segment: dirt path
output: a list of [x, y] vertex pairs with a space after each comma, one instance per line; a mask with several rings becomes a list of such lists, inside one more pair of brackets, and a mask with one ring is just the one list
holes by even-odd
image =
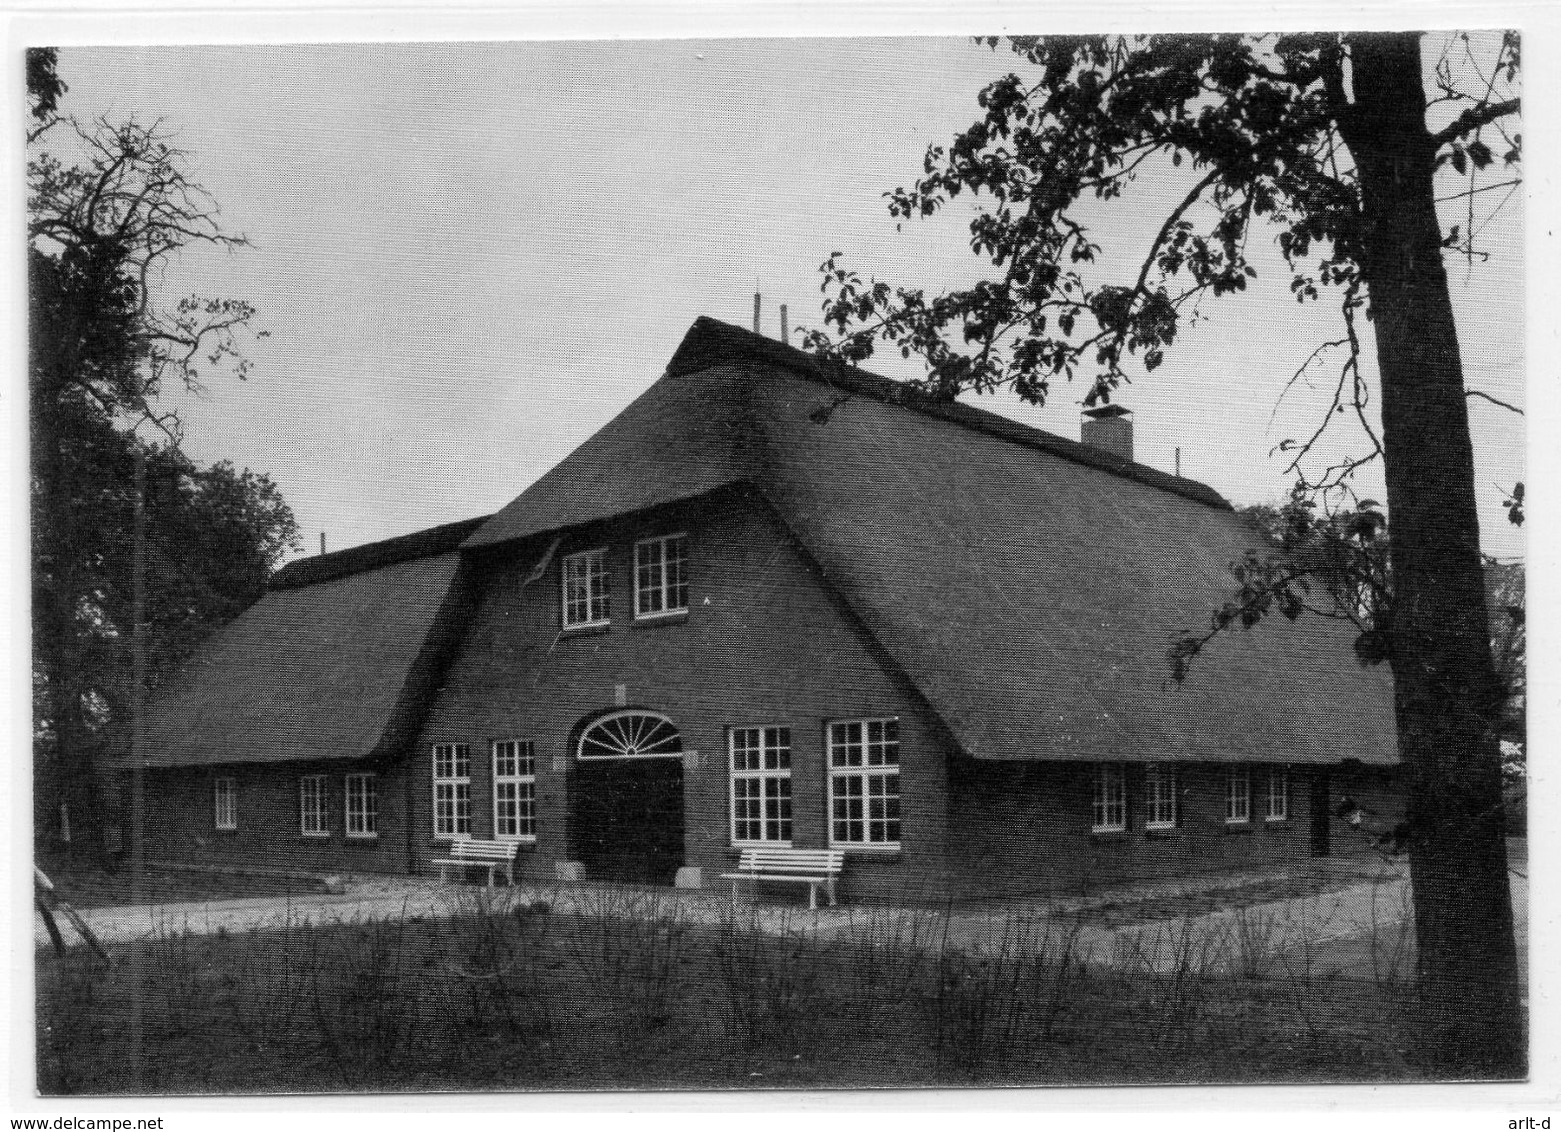
[[[764, 905], [751, 911], [769, 931], [805, 931], [827, 937], [872, 932], [909, 944], [934, 945], [945, 935], [951, 944], [972, 951], [1059, 943], [1066, 932], [1082, 953], [1099, 963], [1162, 966], [1182, 961], [1190, 947], [1212, 956], [1219, 948], [1233, 964], [1260, 952], [1310, 948], [1328, 962], [1358, 970], [1371, 964], [1371, 954], [1354, 945], [1363, 938], [1377, 938], [1377, 950], [1403, 937], [1409, 908], [1407, 875], [1402, 867], [1363, 868], [1359, 862], [1314, 862], [1297, 869], [1148, 884], [1099, 896], [929, 910], [842, 906], [812, 911], [789, 905]], [[340, 895], [314, 894], [82, 909], [89, 926], [109, 947], [170, 932], [234, 933], [281, 928], [285, 923], [321, 925], [387, 917], [444, 918], [487, 898], [505, 907], [542, 900], [560, 912], [624, 915], [672, 912], [693, 923], [716, 923], [731, 910], [730, 892], [694, 892], [595, 885], [521, 885], [514, 889], [485, 890], [422, 878], [374, 877], [361, 879]], [[35, 941], [47, 945], [46, 931], [35, 916]]]

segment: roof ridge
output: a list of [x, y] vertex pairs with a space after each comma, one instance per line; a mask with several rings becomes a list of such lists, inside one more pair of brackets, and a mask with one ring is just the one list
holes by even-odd
[[782, 342], [706, 316], [697, 317], [667, 366], [666, 376], [679, 376], [738, 359], [778, 366], [807, 379], [888, 404], [895, 405], [1171, 493], [1222, 510], [1233, 510], [1232, 505], [1210, 486], [1122, 458], [1104, 450], [1029, 426], [985, 409], [958, 402], [937, 401], [913, 385], [854, 368], [829, 366], [816, 356]]
[[268, 583], [269, 590], [293, 589], [335, 580], [387, 566], [452, 552], [492, 516], [483, 515], [345, 549], [295, 560], [273, 574]]

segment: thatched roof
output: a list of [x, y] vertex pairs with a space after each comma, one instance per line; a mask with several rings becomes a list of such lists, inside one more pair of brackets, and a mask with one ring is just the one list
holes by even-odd
[[361, 547], [292, 564], [278, 574], [269, 593], [212, 638], [152, 699], [148, 709], [146, 764], [153, 767], [330, 758], [353, 759], [397, 754], [415, 734], [441, 665], [461, 626], [464, 595], [455, 543], [472, 529], [466, 522], [411, 538]]
[[388, 539], [344, 549], [340, 551], [297, 559], [278, 570], [269, 580], [269, 588], [274, 590], [298, 588], [349, 576], [393, 564], [446, 553], [458, 549], [462, 542], [483, 526], [491, 516], [481, 516]]
[[827, 370], [800, 350], [703, 318], [693, 326], [660, 382], [474, 534], [464, 547], [478, 549], [743, 483], [754, 485], [820, 566], [828, 580], [972, 757], [1003, 759], [1171, 758], [1316, 763], [1352, 758], [1372, 765], [1397, 761], [1388, 673], [1358, 668], [1347, 628], [1317, 618], [1272, 623], [1216, 640], [1181, 686], [1172, 683], [1166, 651], [1180, 630], [1201, 628], [1234, 586], [1227, 567], [1259, 538], [1212, 489], [966, 406], [931, 404], [898, 383], [858, 373]]

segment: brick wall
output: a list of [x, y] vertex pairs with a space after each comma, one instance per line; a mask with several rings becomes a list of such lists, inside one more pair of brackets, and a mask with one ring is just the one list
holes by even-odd
[[[1086, 892], [1134, 880], [1232, 870], [1311, 855], [1313, 805], [1322, 805], [1322, 794], [1313, 795], [1317, 772], [1305, 767], [1290, 768], [1288, 817], [1267, 821], [1263, 804], [1264, 766], [1251, 767], [1252, 803], [1248, 822], [1225, 822], [1225, 767], [1211, 763], [1178, 766], [1179, 816], [1174, 831], [1146, 830], [1143, 763], [1126, 764], [1127, 828], [1122, 832], [1092, 833], [1093, 766], [1089, 764], [980, 762], [956, 756], [950, 763], [950, 868], [960, 893], [984, 897]], [[1392, 775], [1379, 772], [1347, 775], [1335, 768], [1328, 773], [1328, 798], [1336, 802], [1344, 786], [1361, 785], [1359, 794], [1386, 809], [1399, 804]], [[1343, 823], [1329, 817], [1330, 844], [1334, 855], [1370, 851], [1360, 838], [1347, 835]]]
[[[902, 834], [898, 851], [851, 849], [841, 892], [849, 900], [929, 900], [1085, 889], [1141, 878], [1228, 869], [1311, 854], [1314, 771], [1294, 768], [1286, 820], [1263, 820], [1261, 768], [1254, 767], [1252, 821], [1235, 828], [1224, 823], [1224, 770], [1212, 764], [1180, 767], [1180, 821], [1165, 834], [1143, 829], [1142, 765], [1128, 755], [1129, 829], [1119, 834], [1091, 833], [1092, 768], [1084, 764], [983, 762], [956, 754], [944, 727], [826, 585], [765, 504], [735, 489], [650, 514], [629, 517], [569, 533], [537, 580], [525, 582], [553, 541], [548, 535], [488, 552], [474, 562], [476, 599], [471, 621], [406, 759], [379, 769], [379, 838], [366, 842], [344, 837], [342, 777], [355, 767], [341, 763], [198, 768], [149, 772], [147, 849], [150, 857], [329, 871], [406, 871], [425, 871], [448, 847], [432, 836], [432, 745], [459, 742], [470, 748], [471, 837], [493, 837], [491, 744], [504, 739], [530, 740], [536, 755], [537, 836], [520, 850], [519, 873], [552, 881], [556, 863], [579, 858], [571, 801], [583, 786], [574, 752], [582, 724], [622, 705], [664, 714], [678, 727], [688, 757], [682, 773], [682, 863], [702, 868], [709, 887], [738, 860], [731, 838], [727, 735], [733, 727], [784, 726], [791, 732], [793, 846], [829, 845], [826, 731], [829, 721], [892, 716], [900, 723]], [[633, 617], [632, 552], [634, 541], [677, 532], [688, 533], [690, 596], [688, 615], [643, 623]], [[612, 580], [612, 623], [604, 630], [561, 632], [561, 558], [606, 547]], [[1327, 784], [1331, 802], [1347, 791], [1382, 814], [1402, 813], [1393, 775], [1333, 768]], [[299, 831], [299, 777], [314, 772], [328, 775], [329, 836], [305, 837]], [[238, 789], [238, 830], [214, 829], [213, 779], [234, 776]], [[1369, 851], [1369, 844], [1329, 818], [1334, 853]]]
[[[738, 859], [731, 845], [727, 729], [755, 725], [790, 727], [792, 748], [793, 840], [795, 847], [827, 846], [825, 728], [830, 720], [891, 716], [900, 720], [902, 840], [899, 852], [853, 851], [841, 892], [849, 898], [906, 889], [941, 888], [944, 852], [947, 739], [943, 728], [828, 591], [767, 508], [742, 492], [728, 492], [687, 505], [573, 532], [558, 549], [543, 578], [522, 586], [551, 541], [550, 537], [491, 552], [479, 564], [479, 606], [415, 748], [413, 821], [422, 862], [443, 855], [444, 846], [432, 838], [432, 745], [463, 742], [472, 750], [472, 836], [488, 837], [492, 831], [490, 743], [507, 737], [533, 741], [537, 758], [538, 840], [520, 851], [525, 875], [551, 880], [555, 862], [576, 858], [568, 816], [576, 772], [574, 748], [583, 721], [623, 703], [667, 715], [698, 758], [686, 766], [683, 785], [684, 862], [702, 868], [709, 886]], [[637, 623], [633, 617], [632, 548], [636, 540], [683, 531], [689, 535], [690, 595], [687, 617]], [[606, 547], [611, 578], [612, 625], [605, 631], [561, 634], [560, 563], [564, 555]]]
[[[377, 838], [367, 839], [345, 837], [345, 775], [369, 769], [348, 761], [236, 765], [148, 770], [145, 781], [145, 851], [148, 858], [212, 864], [242, 865], [320, 872], [405, 872], [405, 808], [402, 795], [403, 770], [381, 768], [377, 776], [379, 813]], [[325, 775], [326, 836], [304, 836], [300, 830], [300, 777]], [[229, 831], [215, 828], [214, 781], [222, 776], [235, 780], [237, 829]]]

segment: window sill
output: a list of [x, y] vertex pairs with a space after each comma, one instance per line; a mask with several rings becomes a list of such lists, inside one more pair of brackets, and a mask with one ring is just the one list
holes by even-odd
[[372, 843], [378, 841], [378, 833], [369, 833], [367, 834], [345, 834], [345, 840], [350, 843]]
[[846, 844], [830, 844], [829, 849], [839, 850], [854, 856], [897, 857], [902, 854], [902, 846], [898, 844], [890, 845], [876, 845], [848, 843]]
[[320, 832], [316, 833], [304, 832], [300, 832], [300, 839], [308, 841], [322, 841], [329, 840], [332, 835], [328, 832]]
[[688, 610], [684, 609], [670, 612], [640, 615], [636, 616], [630, 626], [631, 629], [649, 628], [671, 624], [680, 624], [686, 622], [689, 616]]
[[564, 626], [560, 629], [559, 636], [564, 639], [602, 635], [609, 633], [611, 629], [611, 621]]
[[1283, 817], [1267, 817], [1263, 820], [1265, 824], [1283, 824], [1290, 820], [1287, 815]]

